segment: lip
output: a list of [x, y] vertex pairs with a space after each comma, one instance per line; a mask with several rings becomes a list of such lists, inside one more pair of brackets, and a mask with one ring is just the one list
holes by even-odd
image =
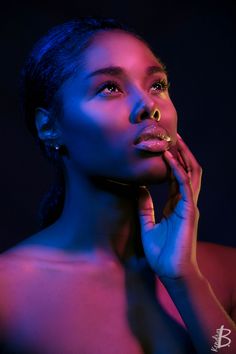
[[154, 152], [163, 152], [167, 150], [171, 147], [172, 143], [172, 140], [170, 135], [167, 131], [167, 130], [162, 127], [161, 126], [156, 124], [152, 124], [143, 129], [136, 138], [134, 142], [135, 147], [140, 150]]

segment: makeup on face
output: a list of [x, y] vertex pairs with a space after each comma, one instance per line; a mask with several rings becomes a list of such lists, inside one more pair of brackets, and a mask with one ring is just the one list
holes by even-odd
[[162, 127], [155, 121], [152, 124], [142, 130], [139, 134], [137, 138], [134, 143], [136, 149], [153, 152], [159, 152], [157, 153], [163, 152], [169, 149], [172, 144], [172, 140], [170, 135], [167, 131], [167, 130]]
[[[79, 70], [72, 80], [64, 88], [63, 97], [64, 115], [63, 124], [65, 140], [72, 157], [78, 165], [90, 174], [127, 180], [138, 179], [163, 180], [166, 174], [166, 165], [162, 157], [163, 153], [174, 148], [176, 140], [177, 116], [175, 108], [169, 96], [166, 70], [151, 51], [143, 43], [129, 35], [117, 33], [107, 33], [97, 37], [86, 51], [81, 59], [83, 70]], [[86, 151], [86, 154], [81, 154], [81, 151]]]
[[[96, 95], [102, 98], [116, 97], [122, 94], [127, 94], [131, 91], [134, 84], [134, 77], [132, 77], [130, 73], [126, 71], [126, 69], [119, 66], [109, 66], [96, 69], [85, 75], [83, 79], [86, 84], [89, 88], [89, 93], [92, 97]], [[167, 78], [165, 69], [160, 65], [155, 64], [147, 67], [140, 81], [139, 86], [146, 90], [149, 90], [152, 95], [162, 94], [160, 93], [167, 91], [169, 84]]]

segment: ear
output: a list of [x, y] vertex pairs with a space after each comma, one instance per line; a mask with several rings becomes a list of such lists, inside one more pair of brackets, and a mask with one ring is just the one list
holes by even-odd
[[40, 107], [37, 107], [35, 113], [35, 122], [38, 134], [38, 137], [47, 144], [47, 143], [58, 142], [59, 139], [61, 135], [58, 125], [56, 121], [55, 117], [53, 117], [51, 113], [45, 109]]

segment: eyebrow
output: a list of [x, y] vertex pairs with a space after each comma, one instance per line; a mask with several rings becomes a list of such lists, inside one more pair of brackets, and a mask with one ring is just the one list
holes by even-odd
[[[117, 66], [108, 66], [110, 67], [101, 68], [94, 71], [88, 74], [86, 77], [87, 78], [93, 77], [98, 75], [102, 75], [102, 74], [114, 76], [114, 77], [125, 76], [125, 72], [121, 67]], [[156, 73], [162, 73], [167, 74], [167, 73], [166, 69], [162, 66], [158, 66], [154, 65], [153, 66], [149, 66], [146, 70], [146, 74], [149, 76]]]

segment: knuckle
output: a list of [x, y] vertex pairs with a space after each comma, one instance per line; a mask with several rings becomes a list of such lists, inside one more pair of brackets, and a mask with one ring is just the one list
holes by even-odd
[[201, 176], [202, 172], [202, 168], [198, 163], [197, 167], [197, 171]]
[[183, 179], [183, 183], [186, 184], [192, 185], [191, 184], [191, 179], [188, 175], [184, 175]]
[[196, 204], [194, 204], [193, 207], [193, 212], [195, 217], [198, 218], [199, 218], [200, 215], [199, 210]]
[[198, 161], [195, 161], [195, 162], [194, 166], [196, 171], [201, 171], [202, 169], [202, 168]]
[[194, 220], [198, 220], [199, 218], [199, 210], [195, 204], [190, 204], [189, 207], [188, 213], [189, 211], [189, 216], [194, 222]]
[[179, 169], [181, 166], [180, 162], [176, 159], [175, 162], [176, 167]]

